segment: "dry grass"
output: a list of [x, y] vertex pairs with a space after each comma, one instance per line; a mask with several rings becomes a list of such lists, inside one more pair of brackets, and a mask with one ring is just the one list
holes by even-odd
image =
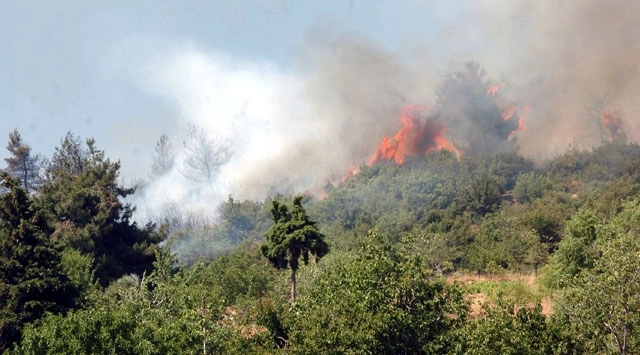
[[549, 317], [553, 312], [553, 306], [551, 298], [540, 291], [538, 280], [534, 274], [514, 274], [492, 275], [464, 274], [453, 274], [446, 279], [450, 283], [459, 283], [467, 293], [466, 297], [471, 302], [470, 311], [470, 317], [479, 317], [482, 313], [482, 305], [486, 303], [492, 304], [499, 293], [516, 304], [516, 307], [522, 307], [527, 306], [532, 307], [539, 303], [542, 305], [542, 313]]

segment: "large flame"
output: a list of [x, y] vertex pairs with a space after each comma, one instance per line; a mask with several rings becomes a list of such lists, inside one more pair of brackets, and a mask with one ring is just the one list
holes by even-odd
[[504, 109], [502, 111], [501, 115], [504, 120], [509, 120], [515, 116], [513, 115], [517, 115], [518, 119], [518, 127], [510, 132], [510, 136], [514, 134], [524, 132], [527, 126], [526, 122], [527, 120], [527, 115], [531, 112], [531, 108], [527, 105], [525, 105], [519, 108], [514, 104], [510, 104]]
[[401, 109], [399, 117], [404, 126], [392, 137], [384, 137], [367, 165], [371, 166], [382, 160], [394, 161], [398, 164], [404, 164], [406, 156], [418, 156], [423, 155], [435, 150], [447, 150], [455, 153], [459, 156], [462, 153], [449, 141], [444, 136], [445, 128], [439, 120], [430, 119], [420, 120], [421, 116], [425, 116], [427, 109], [419, 105], [408, 105]]
[[[526, 105], [519, 107], [515, 103], [511, 103], [501, 111], [501, 115], [504, 120], [509, 120], [515, 116], [513, 115], [517, 115], [518, 119], [518, 127], [510, 132], [510, 136], [515, 135], [513, 134], [524, 132], [526, 128], [527, 115], [530, 113], [531, 109], [528, 105]], [[487, 95], [496, 95], [496, 92], [501, 88], [506, 86], [505, 83], [501, 83], [488, 88], [487, 89]]]

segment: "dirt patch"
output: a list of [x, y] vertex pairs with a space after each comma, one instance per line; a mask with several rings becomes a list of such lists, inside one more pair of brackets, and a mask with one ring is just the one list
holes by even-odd
[[466, 296], [467, 300], [471, 301], [470, 302], [470, 311], [469, 316], [472, 318], [477, 318], [481, 316], [482, 314], [482, 304], [486, 302], [486, 298], [484, 294], [482, 293], [474, 293], [476, 294], [471, 294]]

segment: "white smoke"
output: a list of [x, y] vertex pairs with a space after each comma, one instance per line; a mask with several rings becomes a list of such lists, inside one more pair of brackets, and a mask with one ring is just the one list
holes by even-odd
[[[241, 59], [190, 44], [170, 46], [146, 61], [138, 82], [143, 91], [174, 106], [182, 131], [166, 132], [178, 149], [189, 122], [204, 128], [210, 137], [231, 142], [232, 157], [220, 170], [211, 187], [196, 186], [176, 170], [162, 179], [151, 181], [144, 191], [144, 198], [177, 201], [181, 204], [210, 209], [229, 195], [239, 199], [261, 200], [274, 193], [320, 192], [327, 182], [344, 177], [352, 164], [359, 165], [368, 160], [383, 136], [392, 135], [401, 124], [394, 118], [403, 104], [433, 105], [438, 85], [449, 72], [461, 70], [466, 61], [477, 60], [493, 83], [506, 82], [507, 86], [498, 92], [503, 102], [513, 101], [530, 107], [526, 131], [517, 135], [521, 153], [543, 160], [559, 153], [584, 133], [584, 108], [590, 93], [606, 97], [612, 106], [620, 109], [631, 139], [637, 141], [639, 134], [637, 95], [640, 82], [637, 60], [640, 54], [640, 16], [640, 2], [629, 0], [602, 2], [579, 0], [574, 2], [514, 0], [510, 2], [483, 0], [470, 5], [466, 2], [458, 3], [459, 13], [449, 14], [436, 33], [429, 34], [429, 42], [412, 43], [404, 53], [391, 53], [361, 36], [311, 33], [302, 47], [297, 68], [286, 71], [266, 61]], [[579, 140], [584, 149], [594, 142]], [[155, 201], [138, 205], [157, 206]], [[434, 1], [434, 12], [440, 4]]]

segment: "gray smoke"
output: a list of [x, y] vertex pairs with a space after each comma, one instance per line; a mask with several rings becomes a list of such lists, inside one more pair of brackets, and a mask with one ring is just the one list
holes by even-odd
[[[461, 70], [466, 61], [477, 60], [493, 83], [505, 82], [505, 86], [497, 92], [500, 102], [528, 106], [526, 131], [517, 134], [521, 153], [540, 161], [562, 153], [571, 143], [585, 149], [599, 143], [589, 135], [584, 113], [592, 97], [599, 97], [623, 116], [629, 139], [636, 141], [640, 138], [639, 105], [636, 97], [640, 89], [640, 2], [632, 0], [608, 1], [482, 1], [460, 3], [458, 13], [436, 33], [405, 43], [406, 50], [391, 52], [359, 34], [338, 34], [312, 31], [301, 48], [295, 70], [285, 71], [264, 61], [243, 61], [192, 45], [174, 46], [154, 57], [146, 66], [140, 83], [145, 91], [172, 103], [183, 127], [192, 122], [214, 136], [231, 142], [232, 158], [220, 170], [212, 186], [195, 188], [176, 173], [149, 183], [144, 199], [182, 201], [200, 206], [223, 200], [230, 194], [235, 198], [261, 200], [273, 193], [320, 192], [328, 181], [336, 181], [346, 175], [351, 165], [366, 163], [383, 136], [391, 136], [401, 125], [395, 114], [406, 103], [433, 106], [438, 86], [450, 72]], [[440, 2], [434, 2], [435, 12]]]

